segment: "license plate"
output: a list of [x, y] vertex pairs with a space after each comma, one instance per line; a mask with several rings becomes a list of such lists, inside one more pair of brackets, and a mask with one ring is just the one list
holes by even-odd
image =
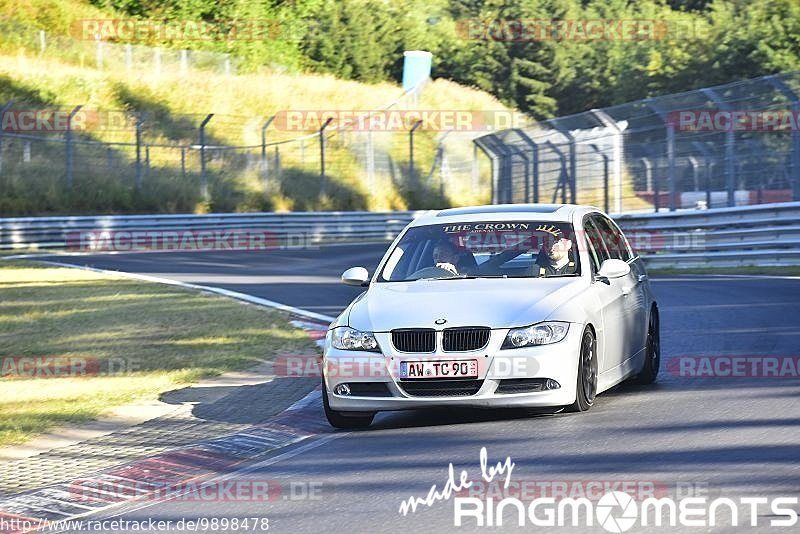
[[468, 378], [478, 378], [478, 360], [439, 361], [426, 361], [422, 362], [408, 361], [402, 361], [400, 364], [400, 378]]

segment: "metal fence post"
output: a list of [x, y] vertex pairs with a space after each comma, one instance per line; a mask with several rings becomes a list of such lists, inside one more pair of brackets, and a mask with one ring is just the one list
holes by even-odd
[[496, 190], [497, 192], [497, 184], [500, 178], [499, 159], [499, 154], [489, 146], [489, 142], [494, 136], [487, 135], [473, 139], [474, 146], [478, 147], [490, 160], [491, 169], [490, 190], [490, 202], [493, 204], [497, 203]]
[[[513, 158], [515, 155], [520, 157], [524, 161], [523, 170], [523, 185], [524, 189], [523, 196], [523, 200], [526, 204], [530, 202], [530, 188], [531, 184], [530, 179], [530, 158], [518, 146], [512, 145], [508, 145], [509, 159], [509, 166], [513, 165]], [[514, 201], [513, 183], [511, 188], [509, 186], [509, 201], [513, 203]]]
[[674, 124], [667, 122], [667, 161], [668, 167], [667, 171], [669, 195], [668, 205], [670, 211], [675, 211], [676, 209], [677, 184], [675, 166], [675, 160], [674, 147], [675, 137]]
[[261, 129], [261, 164], [262, 178], [265, 189], [268, 184], [269, 175], [268, 168], [268, 162], [266, 144], [266, 131], [275, 118], [275, 114], [266, 120]]
[[643, 157], [638, 160], [641, 162], [644, 169], [645, 177], [645, 184], [646, 190], [654, 191], [653, 192], [654, 195], [653, 200], [655, 211], [659, 212], [660, 202], [658, 195], [658, 191], [653, 188], [655, 188], [652, 165], [650, 161], [647, 157]]
[[602, 110], [593, 109], [589, 112], [604, 126], [613, 129], [615, 133], [613, 145], [613, 167], [615, 200], [614, 203], [614, 211], [618, 213], [622, 212], [623, 208], [622, 198], [623, 194], [623, 168], [622, 161], [623, 155], [622, 151], [623, 137], [623, 130], [612, 117]]
[[414, 159], [414, 132], [424, 123], [420, 120], [417, 120], [409, 131], [409, 178], [413, 183], [415, 170]]
[[[736, 138], [734, 128], [731, 127], [726, 130], [725, 155], [725, 168], [727, 199], [727, 205], [731, 207], [735, 206], [736, 172], [736, 150], [735, 152]], [[731, 111], [731, 107], [724, 101], [719, 96], [713, 88], [706, 88], [699, 90], [704, 94], [720, 109], [724, 111]]]
[[706, 195], [706, 203], [708, 208], [712, 208], [711, 182], [712, 174], [712, 166], [713, 166], [711, 153], [708, 148], [698, 141], [693, 141], [692, 146], [702, 154], [704, 162], [704, 179]]
[[478, 191], [480, 185], [479, 182], [479, 171], [478, 152], [478, 148], [476, 144], [473, 144], [473, 152], [471, 169], [472, 187], [474, 191]]
[[325, 165], [325, 151], [326, 149], [325, 136], [324, 132], [327, 127], [333, 120], [330, 116], [321, 127], [319, 131], [320, 147], [320, 196], [326, 194], [327, 186], [327, 181]]
[[604, 211], [609, 214], [609, 202], [610, 198], [609, 191], [609, 156], [601, 150], [597, 144], [590, 144], [589, 147], [593, 149], [596, 153], [602, 157], [603, 161], [603, 189], [604, 193], [603, 197], [604, 201]]
[[558, 148], [556, 144], [549, 140], [544, 143], [558, 156], [561, 170], [559, 174], [559, 178], [555, 189], [553, 193], [552, 203], [555, 203], [558, 195], [559, 188], [561, 187], [562, 203], [566, 203], [567, 200], [566, 195], [568, 176], [566, 157], [561, 149]]
[[[15, 101], [11, 100], [6, 103], [0, 110], [0, 124], [1, 126], [6, 113], [13, 105]], [[0, 125], [0, 172], [2, 171], [2, 156], [3, 134], [3, 130]]]
[[569, 171], [567, 172], [565, 166], [561, 170], [565, 173], [564, 178], [566, 179], [564, 185], [565, 189], [562, 195], [562, 202], [566, 204], [566, 187], [569, 186], [570, 192], [570, 200], [573, 204], [577, 203], [576, 190], [576, 171], [577, 167], [576, 160], [577, 144], [574, 136], [568, 129], [562, 128], [556, 125], [554, 120], [547, 122], [566, 138], [570, 146], [569, 163]]
[[[532, 168], [530, 174], [532, 174], [533, 184], [533, 203], [539, 203], [539, 149], [538, 144], [531, 139], [523, 130], [518, 128], [513, 130], [524, 142], [530, 146], [533, 157], [528, 160]], [[527, 203], [529, 200], [529, 195], [528, 191], [529, 185], [529, 179], [526, 173], [526, 191], [525, 198]]]
[[692, 179], [695, 193], [699, 191], [699, 163], [696, 157], [690, 155], [687, 159], [691, 167], [692, 171]]
[[444, 147], [440, 142], [437, 147], [436, 151], [435, 162], [438, 162], [439, 166], [439, 192], [440, 202], [444, 203], [445, 197], [445, 186], [444, 182], [445, 166], [445, 160]]
[[[790, 157], [791, 173], [790, 178], [792, 193], [792, 200], [796, 201], [800, 200], [800, 131], [796, 128], [792, 128], [791, 135], [791, 150]], [[797, 117], [800, 113], [800, 97], [787, 85], [780, 79], [773, 75], [765, 76], [765, 80], [769, 83], [785, 96], [789, 99], [791, 109], [793, 116]]]
[[66, 127], [66, 185], [67, 189], [71, 189], [73, 184], [73, 154], [72, 131], [72, 120], [82, 107], [81, 105], [77, 105], [71, 112], [68, 117]]
[[141, 158], [142, 136], [142, 130], [143, 120], [140, 114], [138, 115], [136, 121], [135, 127], [136, 147], [135, 179], [135, 186], [137, 190], [140, 190], [142, 185], [142, 163]]
[[675, 140], [675, 127], [673, 121], [666, 112], [656, 105], [655, 100], [651, 98], [644, 101], [659, 117], [665, 126], [666, 132], [667, 164], [667, 175], [669, 196], [668, 201], [669, 211], [675, 211], [676, 207], [677, 185], [674, 148]]
[[199, 131], [200, 143], [201, 182], [201, 195], [204, 201], [208, 201], [210, 198], [206, 171], [205, 148], [206, 143], [205, 140], [205, 127], [215, 114], [208, 114], [201, 123]]
[[373, 133], [370, 127], [366, 134], [365, 161], [367, 180], [367, 189], [371, 194], [373, 191], [375, 176], [375, 167], [374, 150]]

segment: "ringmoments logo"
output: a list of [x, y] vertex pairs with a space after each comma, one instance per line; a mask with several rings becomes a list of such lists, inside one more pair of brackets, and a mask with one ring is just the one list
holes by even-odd
[[[720, 526], [779, 527], [795, 527], [798, 522], [798, 496], [769, 498], [765, 497], [709, 498], [706, 487], [699, 491], [700, 485], [693, 486], [694, 490], [688, 493], [680, 491], [685, 485], [677, 484], [675, 497], [663, 496], [663, 485], [651, 481], [633, 486], [636, 497], [622, 489], [629, 489], [631, 481], [614, 481], [602, 495], [595, 499], [596, 494], [578, 497], [541, 493], [530, 499], [522, 499], [518, 496], [503, 496], [515, 493], [512, 474], [516, 465], [508, 456], [503, 462], [489, 463], [486, 447], [480, 449], [480, 478], [472, 478], [465, 469], [457, 475], [452, 463], [448, 466], [448, 478], [440, 489], [435, 483], [424, 497], [411, 496], [400, 503], [399, 512], [403, 517], [423, 507], [430, 507], [447, 500], [453, 500], [453, 525], [475, 527], [529, 526], [550, 528], [567, 526], [580, 527], [600, 526], [608, 532], [617, 533], [627, 532], [636, 526], [645, 527], [679, 526], [706, 528]], [[596, 488], [598, 480], [593, 483], [570, 484], [584, 491], [590, 487]], [[500, 493], [477, 490], [487, 484], [501, 489]]]
[[760, 527], [793, 527], [798, 523], [798, 497], [782, 497], [771, 499], [764, 497], [741, 497], [737, 499], [722, 497], [711, 499], [705, 496], [698, 496], [676, 499], [669, 497], [651, 497], [638, 501], [628, 493], [614, 490], [605, 494], [595, 502], [585, 497], [557, 499], [550, 497], [537, 498], [527, 503], [512, 497], [499, 500], [458, 497], [454, 499], [454, 526], [496, 527], [507, 525], [549, 527], [580, 526], [591, 527], [598, 525], [609, 532], [618, 533], [626, 532], [635, 526], [648, 527], [676, 526], [709, 528], [720, 525]]

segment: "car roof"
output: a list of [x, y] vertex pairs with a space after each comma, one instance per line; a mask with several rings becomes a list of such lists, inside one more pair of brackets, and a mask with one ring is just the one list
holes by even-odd
[[570, 204], [503, 204], [499, 205], [488, 205], [454, 208], [428, 212], [413, 221], [412, 226], [421, 226], [434, 224], [485, 221], [526, 221], [524, 220], [571, 222], [575, 214], [601, 211], [594, 207]]

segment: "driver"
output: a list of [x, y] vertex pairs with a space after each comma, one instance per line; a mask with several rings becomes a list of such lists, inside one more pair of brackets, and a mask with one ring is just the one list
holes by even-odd
[[572, 240], [559, 236], [550, 244], [544, 243], [535, 263], [539, 266], [539, 277], [557, 276], [575, 274], [576, 269], [575, 262], [570, 260], [569, 254], [572, 247]]
[[454, 246], [448, 241], [437, 243], [433, 251], [433, 258], [435, 266], [448, 271], [455, 275], [460, 274], [456, 266], [458, 262], [458, 254]]

